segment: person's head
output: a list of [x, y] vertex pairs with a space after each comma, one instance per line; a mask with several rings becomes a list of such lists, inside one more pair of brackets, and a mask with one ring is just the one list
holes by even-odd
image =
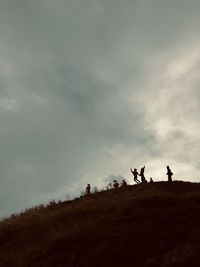
[[169, 169], [169, 166], [165, 167], [168, 169]]
[[137, 171], [136, 167], [135, 169], [134, 167], [134, 171]]

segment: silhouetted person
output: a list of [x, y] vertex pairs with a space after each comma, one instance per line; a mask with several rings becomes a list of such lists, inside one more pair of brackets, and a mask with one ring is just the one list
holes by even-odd
[[87, 184], [86, 191], [87, 196], [88, 195], [92, 193], [90, 191], [91, 187], [90, 184]]
[[137, 178], [139, 174], [137, 171], [136, 167], [133, 172], [132, 168], [131, 170], [130, 168], [132, 175], [133, 173], [134, 179], [134, 180], [136, 183], [140, 183], [140, 182]]
[[146, 183], [147, 182], [144, 175], [145, 167], [145, 166], [141, 168], [139, 176], [140, 174], [141, 178], [141, 182], [143, 183]]
[[172, 176], [173, 174], [169, 166], [165, 167], [167, 168], [167, 173], [166, 174], [168, 177], [168, 182], [172, 182]]
[[116, 179], [115, 181], [114, 179], [113, 183], [113, 187], [116, 189], [119, 188], [119, 184]]
[[153, 183], [154, 182], [152, 178], [151, 177], [149, 183]]
[[122, 187], [126, 187], [127, 185], [127, 181], [126, 183], [125, 179], [123, 179], [121, 185]]

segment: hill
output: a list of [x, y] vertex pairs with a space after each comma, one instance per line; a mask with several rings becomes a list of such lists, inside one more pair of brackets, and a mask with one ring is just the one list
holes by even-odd
[[78, 198], [72, 201], [68, 201], [56, 204], [53, 203], [47, 207], [39, 207], [33, 208], [19, 215], [3, 220], [0, 224], [0, 267], [58, 267], [83, 267], [113, 267], [123, 266], [128, 267], [132, 266], [141, 267], [179, 267], [199, 266], [200, 258], [200, 183], [174, 182], [170, 184], [165, 182], [131, 186], [117, 190], [109, 190]]

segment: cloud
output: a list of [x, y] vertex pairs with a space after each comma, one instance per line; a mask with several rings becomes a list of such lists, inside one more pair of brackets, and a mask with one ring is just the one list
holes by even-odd
[[199, 163], [198, 159], [199, 151], [199, 132], [200, 128], [199, 121], [199, 94], [198, 92], [199, 78], [197, 74], [199, 71], [199, 65], [200, 55], [198, 49], [199, 40], [196, 40], [196, 43], [181, 49], [175, 58], [170, 58], [163, 56], [162, 67], [159, 74], [158, 69], [156, 74], [152, 75], [155, 79], [151, 80], [151, 84], [148, 89], [144, 89], [144, 93], [140, 92], [139, 100], [144, 109], [147, 130], [151, 132], [155, 138], [155, 145], [160, 153], [160, 157], [174, 164], [179, 164], [178, 171], [179, 176], [184, 178], [191, 177], [197, 181], [199, 176]]
[[0, 157], [1, 180], [0, 199], [3, 204], [1, 208], [1, 217], [50, 199], [68, 194], [72, 196], [79, 194], [88, 182], [99, 187], [105, 187], [105, 177], [122, 175], [132, 184], [131, 167], [139, 167], [146, 165], [147, 177], [153, 176], [157, 180], [165, 178], [165, 165], [171, 164], [176, 177], [198, 181], [199, 173], [199, 89], [199, 53], [198, 49], [199, 45], [199, 5], [198, 1], [131, 1], [77, 0], [73, 1], [53, 0], [30, 1], [20, 0], [2, 0], [0, 4], [0, 125], [0, 142], [1, 146]]

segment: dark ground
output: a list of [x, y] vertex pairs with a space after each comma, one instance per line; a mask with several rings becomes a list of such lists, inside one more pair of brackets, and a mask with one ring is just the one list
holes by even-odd
[[196, 267], [200, 265], [200, 184], [181, 182], [174, 182], [170, 184], [163, 182], [151, 184], [129, 186], [125, 189], [104, 191], [63, 203], [49, 205], [48, 207], [39, 207], [33, 208], [20, 215], [5, 220], [0, 223], [0, 267], [6, 267], [65, 267], [116, 267], [120, 266], [127, 267], [190, 267]]

